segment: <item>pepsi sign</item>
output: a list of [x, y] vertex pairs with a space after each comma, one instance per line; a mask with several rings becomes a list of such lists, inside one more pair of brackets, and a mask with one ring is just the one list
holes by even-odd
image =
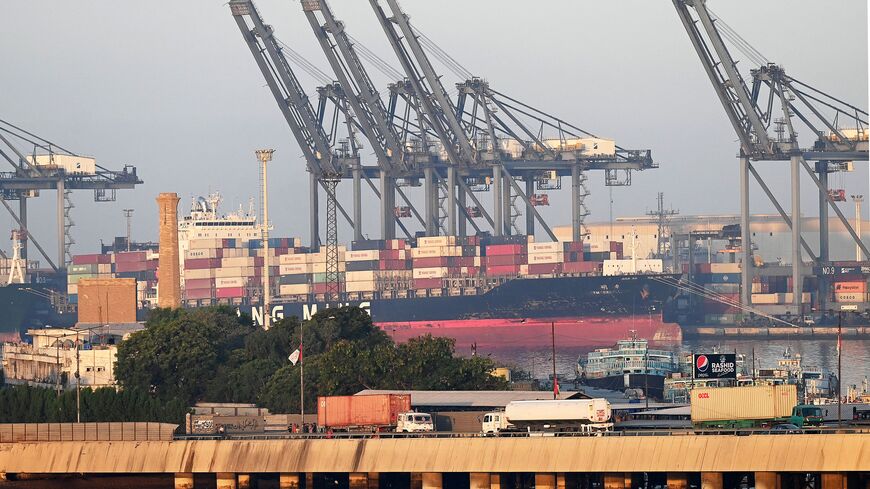
[[736, 379], [736, 354], [693, 354], [693, 377], [696, 379]]

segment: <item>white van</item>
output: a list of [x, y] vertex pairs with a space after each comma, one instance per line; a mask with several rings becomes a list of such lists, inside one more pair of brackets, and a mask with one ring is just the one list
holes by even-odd
[[426, 413], [408, 412], [406, 413], [399, 413], [398, 418], [396, 432], [414, 433], [417, 432], [430, 432], [434, 431], [434, 424], [432, 415]]

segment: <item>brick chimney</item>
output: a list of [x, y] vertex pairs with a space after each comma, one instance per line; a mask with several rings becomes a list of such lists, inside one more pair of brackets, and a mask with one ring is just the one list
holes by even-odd
[[177, 207], [180, 200], [176, 193], [160, 193], [156, 199], [159, 207], [159, 240], [158, 287], [158, 306], [162, 308], [179, 308], [181, 304], [180, 270], [179, 253]]

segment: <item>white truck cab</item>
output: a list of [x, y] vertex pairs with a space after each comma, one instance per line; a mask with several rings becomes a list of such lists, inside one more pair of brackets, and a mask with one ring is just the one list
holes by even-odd
[[432, 415], [427, 413], [409, 412], [404, 413], [399, 413], [397, 423], [396, 432], [404, 432], [408, 433], [421, 432], [430, 432], [434, 431], [434, 424]]
[[511, 426], [508, 422], [504, 412], [491, 412], [484, 415], [482, 423], [482, 433], [487, 434], [496, 434], [505, 429]]

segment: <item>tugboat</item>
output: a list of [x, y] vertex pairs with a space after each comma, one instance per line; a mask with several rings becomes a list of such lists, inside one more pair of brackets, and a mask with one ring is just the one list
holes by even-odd
[[580, 382], [590, 386], [620, 391], [631, 389], [642, 389], [647, 397], [658, 399], [663, 399], [664, 378], [679, 370], [674, 353], [670, 351], [650, 349], [647, 340], [638, 338], [635, 331], [631, 331], [629, 338], [621, 340], [612, 348], [597, 349], [587, 354], [585, 359], [581, 356], [578, 360], [578, 371]]

